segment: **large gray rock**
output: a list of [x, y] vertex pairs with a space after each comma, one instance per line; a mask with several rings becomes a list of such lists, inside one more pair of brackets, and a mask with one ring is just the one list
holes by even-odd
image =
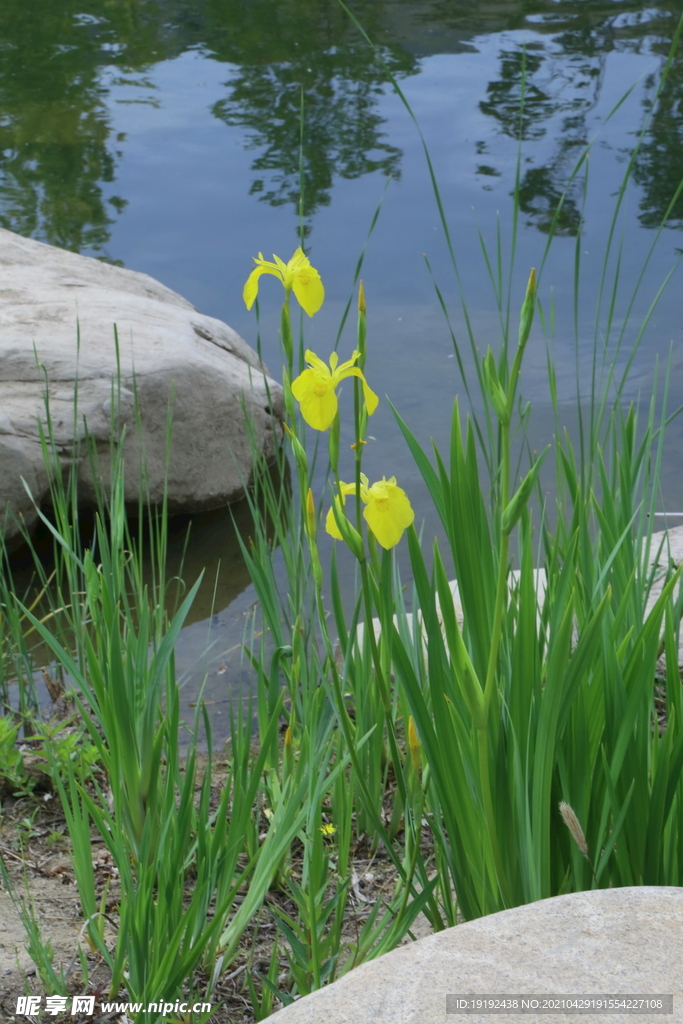
[[[640, 887], [582, 892], [544, 900], [483, 918], [432, 935], [356, 968], [337, 982], [292, 1004], [271, 1017], [274, 1024], [494, 1024], [597, 1022], [608, 1024], [663, 1021], [683, 1023], [683, 888]], [[616, 1013], [600, 1014], [548, 1013], [446, 1014], [446, 995], [503, 995], [673, 995], [673, 1012], [665, 1015]]]
[[[187, 300], [148, 276], [65, 251], [0, 230], [0, 507], [22, 515], [30, 527], [36, 514], [21, 481], [23, 476], [38, 504], [47, 496], [48, 483], [39, 440], [38, 420], [45, 422], [44, 396], [46, 380], [54, 432], [64, 465], [71, 457], [75, 435], [84, 435], [83, 418], [99, 449], [103, 478], [107, 479], [112, 420], [112, 381], [118, 371], [113, 325], [117, 325], [121, 378], [120, 415], [114, 427], [118, 437], [125, 428], [124, 445], [126, 499], [137, 503], [139, 488], [139, 449], [144, 448], [152, 502], [162, 498], [165, 472], [167, 413], [173, 395], [173, 429], [167, 493], [171, 510], [195, 511], [221, 506], [240, 496], [253, 466], [241, 404], [243, 398], [252, 421], [257, 447], [273, 456], [283, 410], [282, 388], [267, 376], [255, 352], [227, 324], [199, 313]], [[94, 496], [88, 458], [81, 457], [79, 491], [85, 502]], [[74, 426], [74, 384], [78, 377], [78, 417]], [[134, 387], [140, 408], [141, 430], [136, 430]], [[17, 530], [8, 520], [5, 533], [10, 540]]]

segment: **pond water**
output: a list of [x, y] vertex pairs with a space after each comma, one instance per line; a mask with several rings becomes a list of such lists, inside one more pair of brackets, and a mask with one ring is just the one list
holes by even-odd
[[[465, 322], [417, 128], [386, 77], [389, 68], [413, 109], [433, 161], [477, 344], [498, 346], [501, 328], [478, 234], [493, 252], [499, 225], [506, 260], [511, 249], [513, 192], [521, 130], [520, 207], [511, 307], [519, 307], [530, 266], [541, 264], [553, 211], [584, 147], [594, 139], [587, 173], [569, 185], [557, 234], [540, 280], [540, 295], [556, 307], [552, 345], [562, 406], [570, 422], [576, 394], [576, 355], [584, 384], [594, 338], [613, 346], [622, 330], [627, 351], [657, 290], [682, 253], [683, 197], [668, 209], [683, 172], [683, 47], [657, 103], [655, 92], [680, 15], [680, 0], [643, 5], [639, 0], [357, 0], [349, 5], [376, 45], [374, 52], [336, 0], [132, 0], [121, 5], [99, 0], [4, 0], [0, 9], [0, 224], [22, 234], [146, 272], [184, 295], [203, 312], [221, 318], [255, 346], [258, 327], [240, 299], [243, 283], [259, 250], [288, 258], [299, 241], [299, 129], [303, 89], [305, 122], [303, 219], [308, 253], [326, 283], [326, 305], [306, 327], [307, 344], [325, 357], [331, 351], [375, 210], [383, 204], [362, 266], [368, 302], [368, 380], [382, 398], [388, 395], [423, 444], [446, 445], [453, 399], [462, 390], [451, 335], [435, 293], [434, 278], [444, 295], [456, 336], [466, 349]], [[247, 676], [239, 661], [242, 630], [256, 598], [239, 556], [228, 512], [195, 517], [184, 570], [189, 579], [206, 567], [206, 583], [177, 650], [188, 702], [205, 672], [217, 715], [230, 685]], [[645, 332], [625, 397], [650, 394], [654, 363], [672, 353], [669, 407], [683, 403], [683, 326], [679, 276], [674, 276]], [[373, 419], [364, 465], [370, 478], [397, 475], [429, 537], [439, 529], [385, 399]], [[521, 391], [533, 404], [532, 443], [540, 448], [553, 430], [546, 374], [546, 339], [536, 328], [529, 343]], [[605, 336], [609, 303], [597, 301], [606, 241], [625, 168], [643, 128], [645, 132], [613, 244], [620, 253], [620, 278], [611, 336]], [[276, 281], [262, 278], [260, 340], [265, 363], [279, 377], [277, 338], [281, 294]], [[679, 473], [681, 425], [676, 420], [669, 430], [661, 507], [683, 511], [683, 474]], [[578, 227], [582, 227], [579, 313], [574, 320], [573, 287]], [[665, 228], [636, 292], [642, 264], [663, 219]], [[340, 345], [342, 355], [353, 348], [355, 325], [349, 321]], [[521, 123], [518, 102], [524, 72], [527, 98]], [[173, 558], [179, 557], [185, 523], [178, 524]]]

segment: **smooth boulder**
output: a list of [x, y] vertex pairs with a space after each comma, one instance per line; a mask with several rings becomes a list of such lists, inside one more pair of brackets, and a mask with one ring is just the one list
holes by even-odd
[[[111, 437], [123, 438], [126, 501], [138, 502], [140, 454], [143, 450], [151, 502], [162, 500], [166, 467], [168, 409], [172, 402], [172, 434], [167, 486], [170, 511], [198, 511], [222, 506], [240, 497], [252, 474], [252, 455], [242, 407], [244, 401], [258, 448], [271, 458], [279, 441], [283, 407], [282, 387], [269, 378], [256, 353], [227, 324], [198, 312], [187, 300], [147, 275], [68, 252], [0, 229], [0, 508], [22, 517], [30, 528], [38, 515], [22, 481], [23, 477], [38, 505], [49, 496], [49, 482], [41, 449], [38, 422], [46, 423], [44, 394], [47, 389], [53, 431], [63, 466], [72, 458], [75, 437], [83, 437], [85, 428], [97, 445], [101, 476], [107, 481]], [[84, 502], [93, 501], [94, 487], [85, 447], [80, 445], [79, 496]], [[19, 531], [11, 516], [5, 518], [5, 535], [10, 541]], [[74, 387], [78, 380], [78, 411], [74, 417]], [[136, 425], [136, 398], [141, 420]], [[120, 391], [116, 382], [120, 365]]]
[[[624, 1024], [635, 1021], [683, 1021], [683, 887], [640, 887], [587, 891], [560, 896], [511, 909], [441, 931], [357, 967], [335, 983], [305, 997], [268, 1018], [274, 1024], [484, 1024], [519, 1024], [523, 1021], [545, 1024], [579, 1021]], [[453, 1012], [459, 1005], [450, 996], [480, 996], [588, 997], [593, 996], [673, 996], [673, 1012], [637, 1013], [616, 1006], [612, 1012], [557, 1012], [560, 1003], [547, 1001], [532, 1012]]]

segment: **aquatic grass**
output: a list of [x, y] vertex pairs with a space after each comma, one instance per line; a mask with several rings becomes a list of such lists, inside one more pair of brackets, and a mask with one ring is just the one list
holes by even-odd
[[[550, 343], [556, 310], [543, 294], [542, 275], [563, 202], [525, 294], [514, 293], [516, 226], [506, 253], [499, 229], [494, 252], [481, 248], [502, 330], [499, 349], [478, 354], [443, 204], [425, 143], [425, 154], [474, 357], [476, 382], [462, 381], [469, 403], [454, 401], [448, 450], [423, 450], [397, 408], [392, 413], [443, 525], [445, 545], [433, 542], [392, 503], [401, 484], [400, 467], [388, 466], [382, 488], [367, 483], [362, 472], [369, 414], [368, 393], [356, 377], [352, 405], [337, 408], [327, 436], [329, 465], [324, 487], [312, 493], [321, 432], [299, 412], [296, 396], [306, 350], [302, 327], [295, 347], [287, 288], [281, 316], [286, 428], [273, 475], [250, 434], [254, 454], [253, 535], [241, 538], [242, 551], [257, 592], [262, 628], [246, 650], [256, 673], [255, 693], [245, 709], [233, 709], [226, 775], [217, 801], [210, 788], [216, 762], [206, 710], [198, 703], [185, 762], [179, 752], [180, 709], [173, 649], [198, 583], [167, 613], [165, 563], [167, 508], [147, 510], [144, 471], [140, 478], [140, 520], [147, 516], [154, 570], [148, 587], [141, 568], [146, 536], [128, 525], [118, 444], [112, 445], [110, 488], [99, 490], [93, 542], [80, 543], [76, 477], [55, 473], [51, 530], [57, 553], [58, 596], [47, 621], [7, 593], [6, 629], [17, 636], [29, 621], [76, 684], [80, 711], [107, 781], [86, 780], [77, 760], [54, 774], [67, 821], [88, 940], [110, 966], [112, 990], [144, 1002], [203, 985], [210, 996], [237, 956], [258, 913], [269, 905], [279, 931], [266, 974], [247, 978], [256, 1017], [320, 986], [402, 941], [422, 911], [434, 929], [548, 896], [595, 887], [683, 883], [683, 732], [678, 650], [683, 591], [665, 548], [652, 535], [665, 430], [672, 417], [655, 383], [647, 412], [623, 402], [633, 351], [622, 364], [623, 328], [614, 347], [599, 348], [603, 308], [610, 334], [619, 306], [619, 254], [608, 286], [613, 230], [607, 240], [592, 352], [590, 406], [577, 443], [561, 429]], [[532, 330], [547, 334], [549, 390], [558, 428], [548, 454], [535, 455], [528, 444], [522, 359]], [[384, 852], [395, 872], [393, 891], [367, 914], [352, 938], [346, 926], [354, 917], [353, 854], [362, 849]], [[93, 827], [104, 841], [120, 876], [118, 931], [112, 941], [103, 928], [108, 895], [97, 892], [89, 841]], [[358, 289], [355, 365], [363, 375], [368, 344], [363, 282]], [[359, 583], [347, 614], [339, 579], [340, 561], [352, 558]], [[412, 594], [407, 602], [394, 549], [407, 543]], [[372, 496], [392, 516], [387, 533], [364, 515]], [[340, 417], [353, 415], [354, 454], [340, 450]], [[544, 501], [541, 479], [551, 466], [558, 482], [555, 508]], [[339, 533], [328, 568], [322, 564], [320, 534]], [[42, 444], [47, 465], [59, 458], [49, 420]], [[203, 721], [209, 742], [207, 764], [200, 768], [196, 737]], [[575, 323], [580, 303], [580, 232], [574, 281]], [[654, 697], [656, 679], [666, 684], [664, 719]], [[665, 582], [657, 600], [648, 604], [659, 568]], [[446, 290], [435, 280], [437, 301], [447, 314]], [[630, 161], [615, 209], [616, 218], [634, 161]], [[290, 976], [282, 979], [278, 958], [285, 951]], [[519, 215], [519, 161], [512, 221]], [[567, 806], [581, 830], [567, 830]], [[586, 170], [584, 152], [569, 182]], [[276, 891], [290, 900], [286, 907], [268, 896]], [[462, 373], [466, 362], [452, 334]], [[253, 751], [252, 714], [259, 738]]]
[[[551, 793], [560, 786], [575, 789], [574, 777], [586, 779], [584, 800], [601, 810], [593, 849], [604, 850], [598, 871], [602, 873], [624, 827], [649, 832], [650, 862], [644, 862], [643, 846], [633, 854], [640, 870], [613, 863], [611, 885], [662, 878], [661, 828], [680, 798], [680, 730], [674, 716], [667, 723], [663, 775], [648, 782], [647, 755], [625, 757], [631, 731], [647, 746], [653, 719], [652, 697], [662, 616], [678, 577], [672, 576], [649, 617], [644, 621], [644, 597], [636, 598], [641, 549], [632, 536], [639, 471], [653, 441], [652, 425], [634, 458], [635, 416], [612, 420], [615, 449], [612, 460], [620, 487], [610, 487], [602, 457], [599, 464], [606, 501], [601, 504], [593, 494], [588, 510], [579, 502], [572, 511], [576, 521], [567, 541], [546, 570], [549, 583], [540, 616], [547, 624], [548, 636], [538, 628], [539, 613], [529, 516], [521, 509], [519, 535], [521, 571], [516, 598], [504, 616], [495, 616], [494, 573], [481, 572], [495, 547], [481, 494], [472, 431], [462, 438], [457, 407], [454, 412], [450, 479], [442, 461], [439, 481], [426, 470], [425, 479], [447, 519], [467, 628], [464, 639], [460, 636], [446, 571], [435, 547], [433, 577], [428, 577], [414, 531], [408, 532], [411, 561], [427, 637], [427, 668], [420, 678], [397, 628], [393, 627], [393, 658], [411, 707], [436, 789], [436, 820], [444, 823], [453, 881], [462, 914], [470, 916], [563, 891], [569, 879], [555, 868]], [[495, 713], [490, 728], [483, 679], [492, 658], [476, 648], [476, 615], [480, 616], [487, 639], [506, 622], [498, 687], [489, 691]], [[614, 706], [613, 682], [626, 674], [630, 714]], [[629, 808], [632, 781], [642, 779], [640, 801]], [[651, 801], [663, 817], [649, 830]], [[598, 521], [600, 545], [591, 545], [593, 518]], [[615, 777], [623, 779], [621, 801], [616, 797]], [[508, 839], [506, 850], [495, 848], [500, 834]], [[668, 644], [669, 660], [677, 665], [677, 650]], [[579, 875], [571, 887], [591, 884]], [[578, 641], [573, 643], [575, 619], [580, 623]], [[615, 738], [612, 720], [623, 723]], [[672, 885], [680, 877], [673, 863]], [[416, 442], [403, 427], [415, 453]]]
[[[70, 682], [90, 744], [97, 751], [99, 775], [91, 776], [77, 758], [59, 766], [59, 749], [46, 741], [46, 750], [66, 819], [88, 946], [108, 964], [112, 998], [123, 988], [132, 1001], [153, 1002], [161, 991], [172, 1000], [203, 975], [211, 992], [240, 949], [245, 933], [273, 886], [288, 885], [291, 851], [310, 830], [332, 797], [348, 864], [353, 806], [347, 790], [350, 755], [339, 737], [334, 708], [320, 682], [325, 662], [309, 658], [303, 615], [290, 600], [285, 604], [293, 614], [294, 642], [278, 646], [256, 692], [261, 745], [252, 751], [251, 709], [233, 715], [229, 767], [217, 807], [211, 803], [212, 760], [210, 723], [199, 700], [185, 762], [179, 758], [180, 707], [172, 650], [200, 583], [196, 580], [174, 613], [167, 612], [165, 562], [167, 508], [147, 508], [144, 469], [140, 478], [140, 517], [150, 530], [151, 583], [141, 569], [146, 545], [145, 529], [131, 530], [126, 507], [120, 436], [110, 447], [108, 486], [97, 487], [93, 536], [84, 544], [79, 530], [76, 461], [79, 451], [64, 476], [54, 471], [53, 516], [37, 513], [54, 541], [57, 584], [49, 620], [43, 621], [10, 592], [7, 603], [16, 623], [30, 623]], [[429, 887], [407, 915], [400, 895], [366, 921], [348, 966], [398, 942], [431, 892]], [[346, 887], [341, 886], [331, 921], [324, 913], [312, 931], [313, 984], [322, 984], [329, 973], [340, 970]], [[115, 937], [105, 934], [108, 887], [100, 894], [91, 856], [92, 829], [104, 842], [119, 876]], [[287, 493], [265, 472], [258, 481], [276, 506], [272, 520], [257, 515], [251, 554], [285, 537], [282, 522]], [[321, 891], [338, 877], [327, 861], [305, 862], [303, 884], [314, 870]], [[49, 413], [42, 440], [45, 463], [55, 468], [58, 456]], [[305, 699], [289, 705], [279, 683], [283, 666], [289, 671], [291, 694], [304, 682]], [[200, 771], [197, 760], [197, 735], [202, 721], [209, 741], [208, 763]], [[290, 741], [281, 748], [279, 722], [287, 709]], [[373, 729], [354, 743], [354, 756], [362, 756]], [[90, 447], [91, 471], [95, 480], [103, 476]], [[272, 593], [272, 577], [266, 574], [261, 590]], [[282, 610], [275, 604], [268, 611], [273, 621]], [[260, 663], [265, 661], [266, 637], [263, 633]]]
[[[354, 381], [355, 512], [331, 502], [335, 530], [358, 565], [361, 582], [351, 623], [344, 616], [336, 552], [324, 576], [315, 539], [326, 497], [313, 497], [306, 431], [291, 396], [292, 370], [285, 379], [287, 440], [295, 468], [291, 541], [298, 560], [284, 558], [312, 583], [316, 605], [296, 603], [297, 616], [277, 621], [268, 544], [250, 548], [261, 599], [280, 650], [295, 646], [294, 631], [309, 638], [296, 672], [284, 671], [289, 706], [306, 715], [311, 682], [302, 681], [302, 665], [328, 690], [348, 753], [355, 826], [399, 861], [397, 884], [406, 899], [426, 874], [413, 827], [427, 816], [439, 869], [435, 892], [426, 909], [434, 927], [550, 896], [595, 885], [680, 884], [683, 750], [677, 644], [681, 604], [678, 571], [666, 563], [664, 588], [651, 609], [646, 603], [655, 579], [652, 535], [665, 428], [671, 419], [664, 396], [658, 414], [657, 379], [644, 421], [635, 406], [624, 409], [624, 390], [637, 348], [670, 274], [654, 296], [624, 363], [625, 325], [609, 345], [619, 303], [620, 253], [612, 250], [623, 199], [646, 123], [624, 175], [606, 244], [595, 321], [586, 428], [579, 389], [579, 449], [560, 427], [554, 367], [548, 346], [548, 379], [558, 430], [550, 449], [537, 458], [525, 440], [530, 408], [518, 399], [524, 351], [536, 309], [546, 336], [557, 314], [543, 299], [541, 272], [549, 257], [564, 197], [555, 210], [548, 238], [521, 302], [518, 337], [513, 344], [511, 319], [519, 195], [520, 146], [513, 202], [513, 229], [507, 254], [498, 229], [494, 255], [480, 242], [502, 328], [500, 349], [479, 355], [439, 189], [424, 138], [427, 166], [463, 309], [478, 387], [471, 389], [457, 339], [452, 335], [469, 407], [466, 415], [454, 403], [449, 454], [424, 452], [396, 409], [394, 415], [445, 529], [448, 558], [434, 542], [430, 568], [413, 525], [406, 532], [415, 595], [409, 621], [391, 552], [381, 555], [361, 515], [361, 467], [367, 415], [358, 381]], [[329, 467], [333, 498], [349, 475], [341, 466], [338, 413], [329, 430]], [[558, 807], [569, 804], [583, 823], [591, 864], [573, 846]], [[653, 699], [658, 659], [664, 652], [667, 666], [667, 720], [660, 730]], [[405, 772], [407, 722], [426, 771], [421, 787]], [[551, 510], [543, 500], [540, 480], [544, 458], [557, 474], [557, 506]], [[581, 228], [575, 241], [574, 320], [579, 323]], [[289, 923], [292, 953], [301, 970], [303, 902], [297, 931]], [[359, 369], [364, 367], [365, 303], [361, 290], [358, 324]], [[340, 644], [338, 659], [323, 596], [324, 579]], [[590, 144], [575, 164], [567, 188], [586, 171]], [[513, 463], [512, 438], [517, 433], [530, 464]], [[682, 18], [662, 78], [664, 82], [683, 27]], [[540, 522], [534, 531], [530, 502], [539, 500]], [[290, 595], [299, 595], [303, 580], [289, 575]], [[387, 74], [419, 131], [409, 102]], [[632, 315], [635, 294], [627, 297], [625, 323]], [[443, 289], [435, 282], [438, 301], [447, 314]], [[450, 581], [454, 574], [458, 588], [457, 608]], [[361, 616], [375, 628], [356, 629]], [[514, 543], [519, 570], [511, 574]], [[651, 249], [637, 283], [641, 286]]]
[[[123, 986], [132, 1000], [153, 1001], [163, 992], [175, 998], [200, 967], [211, 975], [217, 964], [227, 965], [264, 898], [272, 878], [271, 862], [278, 862], [290, 847], [305, 816], [306, 777], [292, 780], [272, 803], [265, 840], [248, 853], [246, 846], [260, 812], [262, 777], [271, 736], [276, 736], [282, 697], [278, 699], [260, 755], [251, 754], [251, 721], [233, 720], [231, 741], [232, 761], [216, 809], [211, 806], [212, 755], [200, 776], [197, 764], [197, 735], [201, 716], [210, 741], [210, 729], [205, 713], [198, 709], [184, 765], [179, 760], [179, 703], [172, 648], [201, 581], [193, 586], [168, 624], [162, 594], [148, 591], [143, 583], [140, 554], [129, 532], [125, 507], [123, 466], [118, 445], [112, 465], [111, 492], [96, 516], [92, 547], [81, 550], [68, 523], [63, 491], [56, 496], [55, 522], [44, 519], [67, 566], [62, 566], [78, 597], [78, 611], [67, 610], [69, 629], [56, 636], [15, 598], [15, 604], [31, 623], [76, 688], [76, 700], [108, 788], [93, 780], [88, 785], [74, 763], [68, 762], [66, 776], [56, 770], [57, 752], [45, 743], [72, 843], [73, 861], [89, 943], [110, 967], [112, 996]], [[103, 940], [103, 901], [97, 897], [91, 850], [92, 826], [108, 848], [120, 878], [119, 926], [113, 949]], [[240, 887], [248, 883], [248, 897], [238, 899]]]
[[[71, 758], [60, 772], [59, 749], [45, 742], [72, 843], [72, 860], [85, 920], [84, 928], [90, 947], [100, 953], [111, 972], [111, 997], [124, 987], [132, 1001], [154, 1002], [162, 991], [170, 998], [180, 995], [200, 968], [211, 976], [219, 964], [227, 967], [272, 881], [272, 866], [286, 854], [305, 818], [308, 761], [276, 795], [262, 788], [267, 757], [277, 733], [283, 696], [278, 694], [261, 752], [252, 753], [250, 720], [233, 718], [230, 767], [216, 808], [210, 803], [212, 770], [211, 732], [200, 700], [184, 764], [179, 757], [180, 706], [173, 656], [174, 644], [200, 584], [198, 579], [169, 620], [165, 599], [166, 506], [149, 512], [152, 559], [157, 561], [149, 587], [142, 572], [144, 530], [133, 536], [127, 517], [120, 443], [112, 442], [109, 489], [99, 488], [93, 540], [84, 548], [78, 529], [75, 459], [65, 484], [55, 473], [53, 521], [38, 513], [54, 540], [58, 564], [60, 615], [45, 623], [10, 592], [7, 602], [16, 623], [29, 622], [70, 680], [85, 729], [98, 754], [99, 769], [107, 785], [86, 776]], [[105, 843], [119, 876], [118, 930], [113, 945], [105, 939], [103, 925], [107, 892], [98, 897], [91, 850], [91, 831], [94, 827]], [[202, 719], [209, 743], [208, 763], [200, 775], [197, 765], [197, 732]], [[47, 463], [55, 457], [54, 434], [48, 417], [42, 450]], [[264, 796], [269, 815], [265, 838], [258, 839]], [[145, 504], [144, 474], [140, 483], [141, 510]], [[237, 896], [243, 885], [249, 886], [246, 897]]]

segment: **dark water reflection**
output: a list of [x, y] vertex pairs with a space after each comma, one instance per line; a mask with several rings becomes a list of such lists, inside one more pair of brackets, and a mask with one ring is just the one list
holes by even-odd
[[[654, 95], [681, 11], [680, 0], [662, 0], [647, 7], [635, 0], [351, 0], [350, 7], [378, 47], [372, 51], [336, 0], [58, 0], [3, 0], [0, 10], [0, 225], [34, 238], [150, 273], [257, 344], [254, 320], [241, 306], [240, 293], [253, 253], [289, 254], [297, 243], [300, 213], [313, 257], [326, 279], [327, 301], [306, 338], [324, 356], [331, 350], [367, 231], [389, 175], [391, 183], [363, 272], [370, 296], [368, 370], [381, 396], [389, 395], [424, 444], [446, 442], [453, 396], [461, 390], [450, 338], [420, 254], [428, 253], [460, 342], [466, 329], [456, 287], [444, 270], [447, 257], [418, 135], [386, 79], [389, 69], [412, 103], [434, 160], [478, 345], [499, 344], [499, 319], [476, 231], [494, 248], [497, 217], [505, 252], [509, 252], [518, 138], [522, 140], [518, 268], [511, 277], [514, 309], [530, 265], [539, 263], [559, 199], [565, 193], [551, 261], [540, 284], [557, 305], [552, 346], [562, 402], [574, 400], [576, 366], [595, 341], [612, 347], [622, 329], [626, 349], [679, 250], [683, 195], [672, 202], [683, 173], [683, 49], [679, 50], [657, 103]], [[196, 517], [184, 564], [188, 579], [207, 567], [206, 595], [220, 559], [217, 594], [199, 602], [178, 651], [183, 673], [195, 681], [205, 671], [208, 641], [217, 693], [226, 683], [225, 652], [240, 640], [246, 612], [255, 600], [232, 536], [228, 512]], [[674, 291], [666, 293], [644, 339], [627, 397], [649, 394], [653, 362], [674, 347], [670, 405], [683, 402], [680, 304]], [[429, 536], [438, 530], [422, 485], [384, 401], [373, 421], [374, 447], [366, 452], [370, 479], [398, 473]], [[622, 175], [649, 116], [619, 228], [619, 300], [611, 327], [597, 297], [605, 242]], [[534, 401], [539, 445], [549, 423], [545, 340], [539, 332], [530, 342], [522, 389]], [[277, 376], [278, 297], [273, 282], [262, 303], [261, 340], [265, 359]], [[665, 499], [683, 510], [683, 481], [676, 469], [680, 430], [673, 424], [664, 472]], [[667, 226], [641, 295], [626, 316], [645, 253], [662, 221]], [[597, 135], [587, 174], [567, 183], [580, 154]], [[572, 275], [581, 256], [581, 309], [574, 319]], [[300, 167], [302, 96], [306, 131]], [[635, 82], [633, 93], [615, 112], [620, 99]], [[353, 346], [352, 331], [342, 339], [342, 348]]]
[[[374, 172], [400, 177], [402, 151], [388, 138], [377, 100], [387, 86], [387, 69], [399, 80], [421, 73], [421, 60], [432, 55], [476, 52], [480, 37], [532, 30], [525, 57], [520, 46], [502, 43], [478, 109], [490, 120], [486, 137], [476, 142], [482, 178], [499, 176], [492, 148], [496, 135], [537, 142], [552, 132], [554, 145], [541, 166], [525, 169], [521, 188], [523, 209], [541, 230], [546, 229], [578, 152], [589, 140], [588, 117], [599, 101], [608, 56], [613, 52], [666, 54], [681, 10], [677, 1], [665, 0], [645, 10], [640, 2], [578, 0], [486, 3], [448, 0], [354, 2], [351, 8], [379, 49], [373, 53], [336, 0], [133, 0], [123, 6], [102, 0], [66, 0], [47, 5], [41, 0], [5, 0], [0, 11], [0, 223], [11, 230], [77, 251], [103, 252], [110, 238], [110, 226], [127, 205], [127, 197], [103, 193], [102, 184], [116, 181], [118, 163], [125, 158], [125, 133], [115, 133], [106, 99], [111, 88], [126, 87], [141, 94], [117, 101], [159, 106], [165, 100], [147, 74], [153, 66], [192, 50], [230, 67], [223, 97], [210, 107], [215, 117], [241, 130], [245, 149], [256, 151], [247, 192], [270, 204], [299, 206], [299, 133], [302, 89], [305, 98], [304, 213], [309, 229], [315, 211], [330, 202], [335, 177], [353, 179]], [[679, 182], [683, 144], [683, 62], [679, 56], [653, 116], [650, 130], [637, 162], [636, 179], [642, 188], [641, 219], [648, 227], [659, 223]], [[568, 197], [561, 229], [572, 234], [578, 225], [577, 196]], [[650, 110], [657, 77], [651, 73], [642, 84], [642, 109]], [[670, 222], [683, 217], [683, 197], [669, 213]], [[524, 110], [520, 117], [520, 84], [525, 73], [527, 82]]]
[[[156, 105], [155, 86], [144, 76], [151, 66], [197, 48], [209, 59], [232, 65], [224, 96], [211, 109], [218, 119], [243, 130], [245, 148], [263, 150], [252, 164], [253, 178], [249, 191], [273, 205], [299, 201], [299, 130], [302, 88], [306, 97], [307, 148], [304, 167], [304, 212], [308, 222], [319, 206], [328, 204], [334, 177], [355, 178], [372, 171], [398, 176], [401, 152], [383, 138], [383, 120], [376, 112], [376, 98], [386, 80], [385, 72], [337, 2], [213, 2], [134, 2], [124, 5], [74, 0], [52, 4], [9, 0], [0, 11], [0, 222], [4, 227], [69, 249], [102, 251], [109, 239], [109, 224], [127, 206], [125, 197], [103, 195], [101, 183], [115, 181], [117, 164], [124, 155], [125, 135], [114, 135], [105, 100], [107, 89], [124, 86], [147, 93], [128, 102]], [[382, 44], [382, 58], [394, 75], [417, 74], [418, 62], [393, 35]], [[370, 32], [384, 35], [382, 3], [357, 4], [357, 12]]]
[[[217, 713], [228, 712], [229, 700], [226, 681], [233, 690], [243, 684], [247, 693], [252, 674], [243, 652], [243, 642], [258, 644], [256, 602], [247, 568], [242, 557], [237, 534], [246, 542], [254, 532], [253, 519], [249, 503], [245, 499], [229, 507], [192, 516], [174, 516], [169, 519], [166, 570], [168, 583], [166, 604], [169, 615], [173, 615], [188, 590], [187, 580], [193, 582], [203, 573], [203, 578], [188, 616], [177, 651], [176, 666], [183, 693], [186, 713], [190, 712], [199, 683], [206, 677], [205, 697]], [[40, 557], [47, 576], [54, 568], [53, 539], [48, 529], [41, 525], [32, 537], [32, 550], [25, 546], [18, 547], [9, 558], [15, 592], [29, 607], [41, 589], [34, 570], [34, 552]], [[81, 517], [81, 544], [89, 546], [94, 524], [86, 510]], [[52, 659], [46, 644], [34, 647], [34, 664], [45, 665]], [[148, 557], [142, 562], [146, 586], [152, 586], [154, 578], [151, 562]], [[42, 701], [48, 701], [41, 673], [37, 671], [34, 679]], [[48, 614], [50, 605], [46, 602], [35, 611], [40, 615]], [[137, 535], [137, 524], [131, 519], [132, 534]], [[147, 525], [142, 523], [143, 536], [147, 536]]]

